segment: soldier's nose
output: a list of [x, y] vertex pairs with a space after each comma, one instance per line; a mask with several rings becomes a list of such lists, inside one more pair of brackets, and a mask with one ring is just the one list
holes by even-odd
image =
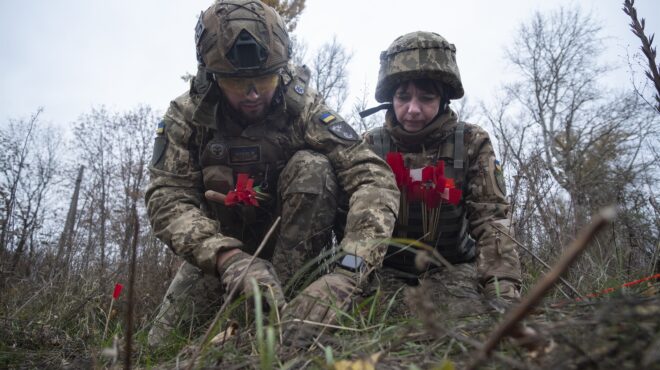
[[255, 100], [259, 98], [259, 94], [255, 87], [253, 87], [247, 92], [246, 97], [250, 100]]
[[409, 114], [414, 115], [419, 114], [421, 111], [419, 103], [414, 99], [409, 103], [408, 112]]

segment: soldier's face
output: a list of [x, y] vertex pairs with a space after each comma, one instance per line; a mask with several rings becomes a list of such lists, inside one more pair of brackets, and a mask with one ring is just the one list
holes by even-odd
[[421, 89], [413, 83], [404, 83], [396, 89], [393, 99], [393, 105], [395, 114], [398, 121], [406, 131], [412, 132], [416, 132], [428, 125], [439, 112], [441, 98], [439, 94]]
[[227, 99], [231, 107], [241, 114], [247, 121], [254, 121], [263, 118], [267, 113], [277, 87], [279, 79], [278, 75], [268, 75], [256, 78], [218, 78], [217, 82]]

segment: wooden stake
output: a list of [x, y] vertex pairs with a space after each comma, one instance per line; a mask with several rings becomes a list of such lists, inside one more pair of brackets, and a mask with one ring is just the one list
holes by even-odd
[[105, 339], [107, 332], [108, 327], [111, 314], [112, 314], [112, 310], [114, 301], [114, 298], [111, 298], [111, 302], [107, 316], [106, 320], [103, 334], [102, 338]]
[[548, 273], [532, 289], [523, 299], [519, 304], [513, 307], [508, 313], [504, 320], [492, 333], [480, 351], [474, 362], [468, 366], [468, 369], [474, 369], [480, 365], [489, 355], [503, 337], [507, 335], [540, 301], [545, 293], [556, 283], [561, 274], [565, 272], [576, 259], [586, 248], [589, 243], [595, 236], [600, 231], [614, 219], [616, 215], [616, 209], [612, 206], [603, 209], [597, 214], [589, 225], [584, 229], [580, 233], [574, 241], [569, 246], [560, 259]]

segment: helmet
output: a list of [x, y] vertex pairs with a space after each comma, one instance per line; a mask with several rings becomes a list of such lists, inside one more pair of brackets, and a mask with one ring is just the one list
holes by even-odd
[[437, 33], [418, 31], [398, 37], [380, 56], [380, 67], [375, 96], [377, 101], [382, 103], [391, 101], [395, 89], [401, 82], [413, 79], [422, 79], [426, 78], [442, 82], [447, 99], [460, 99], [464, 94], [455, 54], [456, 48]]
[[198, 63], [205, 68], [206, 72], [225, 77], [241, 77], [258, 76], [277, 72], [282, 67], [286, 65], [290, 57], [290, 40], [283, 21], [274, 9], [257, 0], [219, 0], [200, 15], [195, 31], [195, 37]]

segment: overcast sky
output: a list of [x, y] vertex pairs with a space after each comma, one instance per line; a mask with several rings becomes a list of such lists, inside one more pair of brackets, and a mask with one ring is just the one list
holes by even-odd
[[[193, 35], [198, 14], [210, 5], [211, 0], [114, 0], [110, 1], [90, 0], [1, 0], [0, 5], [0, 125], [12, 118], [27, 117], [39, 107], [44, 107], [43, 121], [66, 126], [93, 107], [103, 105], [113, 110], [127, 110], [139, 104], [147, 104], [162, 112], [171, 100], [188, 88], [179, 76], [196, 69]], [[608, 37], [603, 62], [620, 67], [608, 80], [610, 84], [624, 87], [631, 86], [626, 57], [637, 52], [639, 42], [629, 30], [627, 16], [621, 11], [622, 1], [616, 0], [505, 0], [496, 1], [396, 0], [308, 0], [295, 34], [309, 44], [307, 58], [311, 58], [311, 51], [334, 36], [354, 54], [350, 69], [351, 92], [356, 96], [366, 81], [372, 96], [377, 77], [379, 53], [399, 35], [418, 30], [436, 31], [457, 46], [457, 58], [467, 96], [473, 102], [488, 99], [506, 78], [504, 50], [510, 43], [520, 23], [529, 19], [534, 11], [547, 12], [561, 6], [578, 5], [601, 22], [604, 36]], [[647, 33], [660, 33], [660, 0], [637, 0], [636, 5], [641, 16], [647, 18]]]

